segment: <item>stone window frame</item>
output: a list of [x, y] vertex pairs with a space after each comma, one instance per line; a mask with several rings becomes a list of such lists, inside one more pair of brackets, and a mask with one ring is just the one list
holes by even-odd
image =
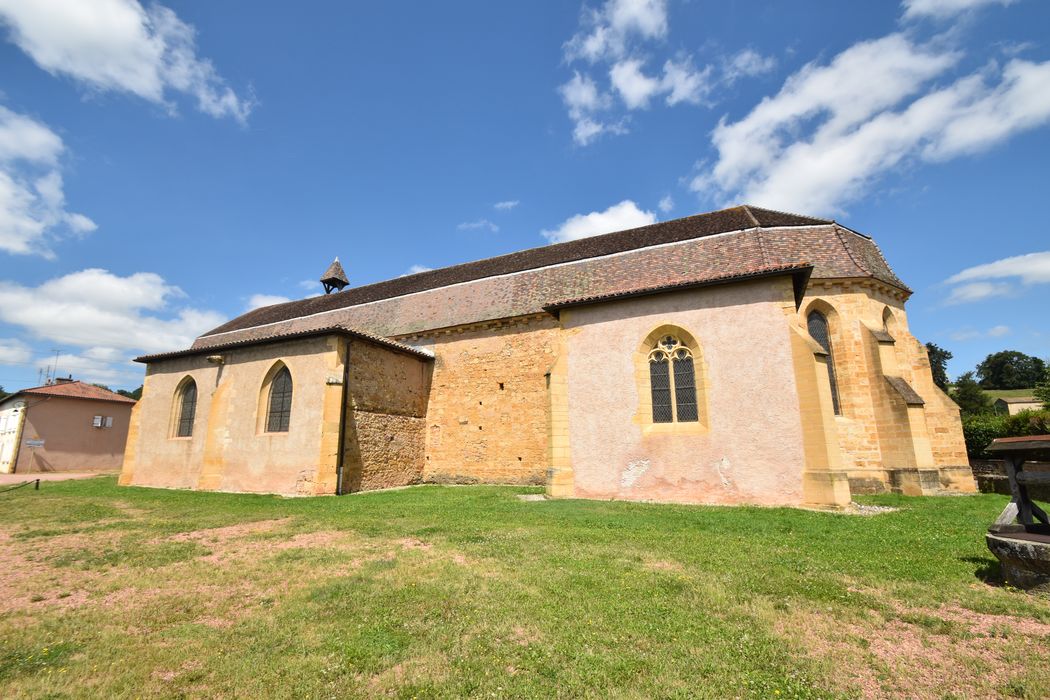
[[[801, 315], [801, 323], [806, 332], [823, 352], [828, 372], [834, 414], [835, 418], [847, 418], [847, 392], [843, 390], [845, 386], [841, 381], [843, 376], [836, 355], [836, 347], [841, 348], [843, 344], [841, 333], [841, 321], [836, 308], [824, 299], [818, 298], [810, 301], [803, 309]], [[828, 346], [826, 347], [809, 333], [809, 322], [810, 316], [815, 313], [823, 317], [827, 328]]]
[[[294, 392], [295, 382], [290, 367], [282, 360], [277, 360], [270, 367], [265, 375], [260, 388], [257, 415], [257, 435], [280, 436], [289, 434], [291, 427], [291, 419], [293, 411]], [[291, 386], [289, 394], [287, 411], [288, 415], [286, 428], [282, 430], [271, 430], [272, 396], [275, 380], [282, 371], [287, 372]]]
[[[187, 375], [179, 381], [173, 394], [172, 408], [170, 414], [169, 439], [186, 440], [192, 440], [197, 416], [197, 407], [199, 403], [199, 392], [196, 381], [191, 375]], [[192, 415], [188, 423], [188, 432], [182, 434], [185, 422], [186, 398], [187, 392], [192, 386], [193, 392], [193, 398], [191, 407]]]
[[[704, 434], [709, 432], [708, 389], [710, 385], [707, 366], [701, 346], [694, 334], [677, 324], [665, 323], [653, 329], [637, 347], [634, 358], [638, 405], [633, 421], [642, 427], [643, 435], [658, 434]], [[652, 353], [657, 350], [660, 340], [669, 335], [675, 337], [679, 343], [674, 350], [685, 349], [693, 360], [693, 375], [695, 387], [697, 420], [691, 421], [654, 422], [653, 417], [650, 360]], [[671, 384], [673, 415], [677, 418], [677, 402], [674, 398], [673, 378]], [[673, 376], [673, 364], [668, 371]]]

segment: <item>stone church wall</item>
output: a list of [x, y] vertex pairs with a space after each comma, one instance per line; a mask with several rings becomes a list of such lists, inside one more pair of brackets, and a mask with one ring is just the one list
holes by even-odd
[[[135, 408], [121, 478], [122, 484], [229, 491], [310, 495], [334, 492], [341, 386], [327, 383], [328, 377], [342, 377], [339, 337], [316, 337], [224, 351], [222, 364], [211, 364], [204, 355], [170, 359], [148, 365], [142, 399]], [[264, 379], [279, 360], [287, 366], [294, 382], [290, 428], [287, 433], [267, 433], [263, 429], [267, 398], [262, 395]], [[176, 391], [185, 377], [193, 377], [197, 387], [197, 405], [192, 437], [173, 437]]]
[[[806, 459], [790, 324], [795, 323], [790, 277], [783, 277], [571, 308], [561, 311], [567, 345], [568, 459], [575, 497], [705, 503], [800, 504], [803, 500], [803, 469]], [[694, 354], [701, 419], [696, 423], [653, 424], [649, 398], [648, 355], [649, 339], [677, 328], [695, 340]]]
[[[810, 310], [820, 310], [828, 319], [841, 411], [835, 419], [842, 457], [854, 494], [896, 490], [911, 493], [928, 493], [939, 483], [939, 488], [953, 491], [972, 492], [975, 488], [968, 466], [957, 407], [933, 382], [924, 346], [909, 333], [903, 293], [871, 280], [812, 280], [799, 315], [803, 325]], [[900, 377], [921, 399], [923, 404], [909, 406], [887, 381], [887, 377]]]
[[432, 363], [419, 358], [399, 353], [367, 343], [351, 341], [346, 436], [343, 485], [344, 492], [392, 487], [418, 483], [422, 480], [424, 459], [427, 403], [430, 387]]
[[479, 327], [462, 327], [430, 334], [399, 337], [402, 341], [433, 350], [435, 357], [429, 402], [426, 414], [426, 452], [423, 479], [428, 482], [471, 483], [479, 482], [545, 484], [548, 465], [548, 436], [549, 406], [546, 375], [556, 358], [559, 331], [557, 321], [547, 313]]

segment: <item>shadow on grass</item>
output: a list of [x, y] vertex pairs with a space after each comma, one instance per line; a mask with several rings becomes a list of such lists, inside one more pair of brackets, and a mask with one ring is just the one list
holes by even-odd
[[1002, 576], [1001, 567], [999, 561], [993, 557], [962, 557], [958, 559], [960, 561], [975, 565], [974, 572], [975, 578], [990, 586], [997, 587], [1002, 587], [1004, 583]]

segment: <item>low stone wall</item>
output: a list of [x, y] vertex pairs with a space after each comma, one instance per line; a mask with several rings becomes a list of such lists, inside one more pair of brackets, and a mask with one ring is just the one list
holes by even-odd
[[[978, 486], [978, 490], [983, 493], [994, 493], [1010, 495], [1010, 487], [1003, 460], [971, 460], [971, 467]], [[1031, 497], [1039, 501], [1050, 502], [1050, 485], [1043, 484], [1029, 486], [1029, 493]], [[1035, 471], [1050, 472], [1050, 462], [1026, 462], [1023, 468], [1027, 471]]]

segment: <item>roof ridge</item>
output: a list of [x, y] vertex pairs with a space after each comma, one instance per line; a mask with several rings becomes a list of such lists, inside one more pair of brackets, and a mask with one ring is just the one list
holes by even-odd
[[806, 219], [810, 219], [822, 222], [825, 224], [831, 224], [838, 223], [833, 219], [826, 219], [822, 217], [816, 217], [808, 215], [765, 207], [756, 206], [751, 204], [743, 204], [742, 206], [748, 209], [749, 213], [753, 210], [778, 214]]

